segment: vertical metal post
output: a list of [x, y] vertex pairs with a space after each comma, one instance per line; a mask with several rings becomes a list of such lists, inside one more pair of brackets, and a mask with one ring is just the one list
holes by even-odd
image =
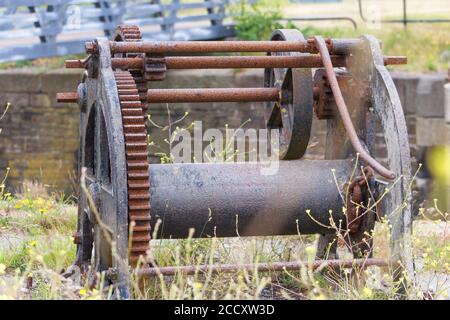
[[[150, 3], [153, 4], [158, 5], [160, 11], [153, 14], [153, 17], [161, 18], [164, 19], [164, 12], [161, 5], [160, 0], [151, 0]], [[165, 32], [167, 30], [167, 26], [163, 21], [160, 25], [161, 31]]]
[[113, 18], [109, 9], [109, 3], [106, 1], [100, 1], [95, 3], [95, 7], [100, 8], [102, 12], [100, 18], [99, 16], [99, 20], [105, 24], [104, 29], [103, 27], [105, 36], [109, 37], [114, 33], [114, 29], [110, 29], [108, 26], [109, 23], [112, 22]]
[[408, 23], [407, 16], [407, 0], [403, 0], [403, 22], [404, 28], [407, 28], [407, 21]]
[[[39, 17], [34, 6], [27, 6], [28, 10], [30, 13], [34, 13], [38, 19], [38, 21], [34, 22], [34, 27], [39, 29], [41, 28], [41, 24], [39, 20]], [[40, 34], [39, 37], [41, 43], [45, 43], [46, 41], [46, 39], [44, 35]]]
[[[214, 9], [214, 5], [211, 0], [203, 0], [207, 3], [211, 3], [211, 7], [207, 7], [207, 12], [208, 14], [212, 14], [216, 13]], [[213, 26], [222, 24], [222, 20], [212, 19], [210, 20], [212, 26], [213, 24]], [[223, 8], [223, 4], [220, 4], [218, 9], [217, 12], [219, 14], [221, 13]]]
[[180, 1], [178, 0], [173, 0], [169, 11], [170, 13], [168, 16], [168, 17], [170, 21], [168, 25], [167, 23], [167, 27], [170, 39], [173, 39], [173, 35], [175, 31], [175, 22], [177, 15], [177, 13], [179, 6]]

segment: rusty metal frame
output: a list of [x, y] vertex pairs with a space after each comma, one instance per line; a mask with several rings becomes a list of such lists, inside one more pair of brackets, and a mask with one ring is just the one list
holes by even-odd
[[[410, 230], [410, 217], [409, 197], [408, 184], [410, 180], [409, 153], [405, 122], [397, 94], [384, 65], [406, 63], [406, 57], [383, 57], [377, 41], [369, 36], [356, 39], [323, 39], [319, 37], [304, 39], [298, 31], [278, 30], [271, 41], [177, 42], [152, 42], [134, 41], [139, 35], [135, 29], [128, 27], [131, 39], [121, 36], [121, 41], [98, 40], [86, 43], [87, 59], [66, 61], [67, 67], [86, 68], [86, 75], [77, 92], [58, 94], [58, 101], [77, 102], [82, 109], [81, 148], [81, 166], [87, 166], [85, 157], [89, 147], [98, 150], [95, 154], [101, 157], [107, 145], [112, 148], [100, 167], [95, 170], [97, 176], [89, 181], [88, 192], [102, 212], [107, 209], [106, 224], [114, 226], [112, 235], [119, 245], [119, 255], [108, 262], [97, 262], [93, 269], [113, 274], [111, 282], [127, 278], [128, 270], [120, 263], [127, 260], [129, 231], [135, 221], [128, 213], [134, 210], [149, 212], [149, 205], [130, 207], [133, 201], [148, 201], [137, 194], [132, 193], [123, 171], [132, 172], [138, 163], [134, 161], [138, 155], [135, 140], [126, 140], [127, 129], [133, 139], [143, 139], [143, 124], [121, 123], [123, 117], [143, 117], [144, 107], [141, 103], [265, 101], [269, 116], [268, 127], [282, 121], [273, 116], [274, 103], [293, 112], [283, 124], [289, 131], [283, 143], [302, 146], [295, 153], [280, 156], [285, 159], [300, 159], [308, 143], [313, 101], [322, 95], [323, 86], [314, 86], [310, 68], [320, 68], [332, 92], [332, 97], [336, 110], [325, 117], [329, 121], [326, 161], [287, 161], [281, 163], [279, 177], [263, 177], [255, 173], [261, 168], [256, 164], [190, 164], [154, 165], [149, 168], [150, 183], [143, 185], [152, 207], [151, 226], [160, 218], [165, 219], [165, 230], [157, 236], [164, 238], [184, 238], [188, 228], [203, 225], [206, 217], [198, 207], [205, 204], [216, 212], [213, 223], [222, 226], [194, 236], [235, 236], [232, 212], [237, 210], [242, 214], [240, 234], [245, 236], [296, 234], [299, 230], [303, 233], [332, 233], [326, 226], [328, 221], [347, 221], [350, 241], [354, 242], [374, 225], [373, 215], [360, 218], [356, 206], [379, 188], [371, 170], [388, 179], [398, 178], [402, 181], [392, 187], [392, 194], [382, 203], [385, 211], [401, 213], [389, 215], [393, 228], [394, 259], [386, 262], [371, 258], [371, 247], [359, 246], [355, 259], [367, 254], [368, 259], [345, 261], [337, 259], [314, 262], [313, 269], [325, 265], [336, 267], [360, 267], [404, 263], [409, 271], [411, 266], [407, 235]], [[190, 68], [222, 68], [235, 67], [266, 68], [265, 88], [161, 89], [145, 89], [147, 81], [163, 81], [167, 69]], [[91, 241], [99, 252], [96, 259], [109, 250], [97, 232], [87, 234], [84, 226], [94, 222], [83, 197], [80, 206], [78, 246], [78, 263], [85, 264], [90, 257], [83, 241]], [[300, 269], [303, 262], [265, 264], [200, 266], [201, 271], [232, 272], [240, 268], [248, 270], [275, 271]], [[380, 117], [388, 151], [388, 170], [372, 157], [373, 117], [366, 107]], [[194, 52], [233, 52], [270, 52], [269, 56], [235, 57], [220, 56], [214, 57], [164, 56], [164, 54], [182, 54]], [[142, 276], [152, 276], [159, 273], [172, 275], [177, 272], [193, 274], [195, 266], [146, 268], [137, 273]], [[330, 175], [333, 167], [337, 180], [350, 182], [350, 198], [342, 199]], [[301, 228], [274, 223], [271, 212], [282, 210], [287, 221], [301, 220]], [[351, 177], [352, 163], [356, 159], [367, 166], [361, 178]], [[89, 114], [96, 110], [96, 120], [103, 112], [107, 131], [103, 133], [97, 121], [90, 127]], [[98, 196], [112, 185], [112, 194], [122, 197], [119, 204], [116, 196], [104, 198]], [[132, 243], [131, 251], [143, 255], [147, 247], [143, 242], [134, 248]], [[287, 188], [279, 201], [271, 203], [270, 195]], [[99, 137], [88, 145], [86, 138], [92, 130]], [[305, 214], [308, 208], [316, 211], [312, 221]], [[341, 210], [345, 205], [351, 214], [350, 222]], [[348, 70], [336, 76], [334, 66]], [[346, 82], [353, 77], [359, 85], [354, 87]], [[111, 172], [110, 179], [103, 182], [105, 170]], [[319, 248], [330, 239], [322, 236]], [[130, 294], [124, 286], [120, 289], [123, 296]], [[361, 185], [363, 177], [368, 183], [367, 188]], [[232, 181], [241, 188], [229, 188]], [[223, 197], [214, 202], [214, 197], [222, 193]], [[278, 81], [273, 80], [273, 74], [279, 74]], [[183, 214], [189, 214], [190, 219], [183, 219]], [[333, 209], [330, 217], [327, 209]]]

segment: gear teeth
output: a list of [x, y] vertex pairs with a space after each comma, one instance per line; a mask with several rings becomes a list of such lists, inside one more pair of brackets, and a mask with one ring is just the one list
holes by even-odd
[[[147, 85], [144, 74], [144, 70], [138, 69], [132, 69], [125, 71], [121, 70], [117, 70], [116, 73], [117, 77], [124, 78], [129, 77], [131, 74], [131, 78], [135, 81], [134, 83], [136, 87], [136, 93], [132, 94], [139, 94], [140, 100], [142, 103], [142, 108], [145, 116], [147, 113], [146, 99]], [[121, 25], [116, 28], [115, 37], [113, 38], [117, 41], [129, 42], [133, 42], [142, 41], [142, 35], [138, 26], [134, 25]], [[145, 58], [145, 55], [138, 53], [129, 53], [125, 56], [130, 58], [139, 57]], [[127, 88], [120, 88], [121, 91], [126, 90], [130, 90]]]
[[140, 256], [145, 257], [149, 246], [151, 228], [150, 223], [150, 184], [148, 170], [147, 134], [144, 114], [138, 88], [133, 76], [130, 72], [116, 70], [115, 74], [122, 114], [122, 120], [124, 131], [125, 147], [125, 151], [127, 163], [128, 206], [129, 221], [133, 223], [130, 232], [131, 240], [131, 244], [129, 252], [129, 262], [133, 267], [138, 261]]

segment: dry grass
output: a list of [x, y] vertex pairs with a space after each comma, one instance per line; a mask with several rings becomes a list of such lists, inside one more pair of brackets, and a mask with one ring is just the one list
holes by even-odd
[[[134, 279], [134, 298], [139, 299], [332, 299], [394, 299], [396, 284], [392, 282], [391, 270], [387, 268], [372, 267], [352, 273], [348, 270], [338, 273], [320, 272], [313, 270], [308, 262], [312, 262], [315, 256], [316, 236], [291, 236], [287, 237], [264, 237], [217, 239], [151, 240], [152, 256], [159, 266], [172, 265], [200, 265], [204, 264], [288, 261], [306, 261], [305, 267], [297, 272], [260, 273], [241, 270], [233, 274], [211, 274], [199, 272], [193, 276], [178, 274], [172, 277], [160, 276], [147, 281], [144, 291]], [[23, 195], [19, 197], [6, 197], [0, 203], [0, 298], [7, 299], [98, 299], [111, 298], [111, 292], [100, 283], [94, 288], [90, 288], [78, 278], [66, 279], [59, 274], [69, 267], [75, 256], [75, 247], [70, 236], [76, 227], [76, 207], [59, 202], [52, 196], [33, 198]], [[441, 220], [429, 220], [423, 217], [415, 222], [414, 245], [420, 283], [411, 290], [410, 296], [421, 298], [428, 295], [428, 290], [436, 298], [447, 298], [450, 287], [448, 283], [450, 251], [447, 219], [448, 214], [441, 212]], [[374, 235], [375, 243], [374, 248], [376, 257], [389, 257], [389, 229], [387, 223], [377, 224]], [[343, 245], [338, 249], [342, 258], [350, 256]], [[358, 283], [357, 278], [365, 280]]]

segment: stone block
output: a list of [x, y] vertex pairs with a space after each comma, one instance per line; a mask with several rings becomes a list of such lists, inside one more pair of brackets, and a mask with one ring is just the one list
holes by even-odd
[[417, 117], [416, 124], [416, 142], [418, 146], [432, 146], [450, 144], [450, 125], [446, 124], [444, 118], [433, 118]]
[[36, 68], [29, 69], [23, 68], [25, 69], [16, 69], [6, 70], [0, 71], [0, 90], [3, 92], [40, 92], [42, 88], [42, 77], [43, 69], [34, 69]]
[[444, 118], [444, 108], [445, 100], [444, 89], [443, 87], [446, 82], [446, 74], [434, 74], [432, 75], [422, 75], [417, 86], [417, 97], [416, 112], [417, 116], [422, 117], [436, 118], [440, 117]]
[[83, 70], [77, 69], [56, 69], [42, 74], [42, 92], [48, 93], [65, 92], [76, 91], [82, 75]]
[[[38, 93], [37, 94], [33, 93], [34, 94], [30, 94], [29, 99], [29, 106], [33, 107], [37, 107], [48, 108], [52, 107], [52, 100], [48, 94]], [[55, 96], [55, 100], [56, 102], [56, 98]]]

